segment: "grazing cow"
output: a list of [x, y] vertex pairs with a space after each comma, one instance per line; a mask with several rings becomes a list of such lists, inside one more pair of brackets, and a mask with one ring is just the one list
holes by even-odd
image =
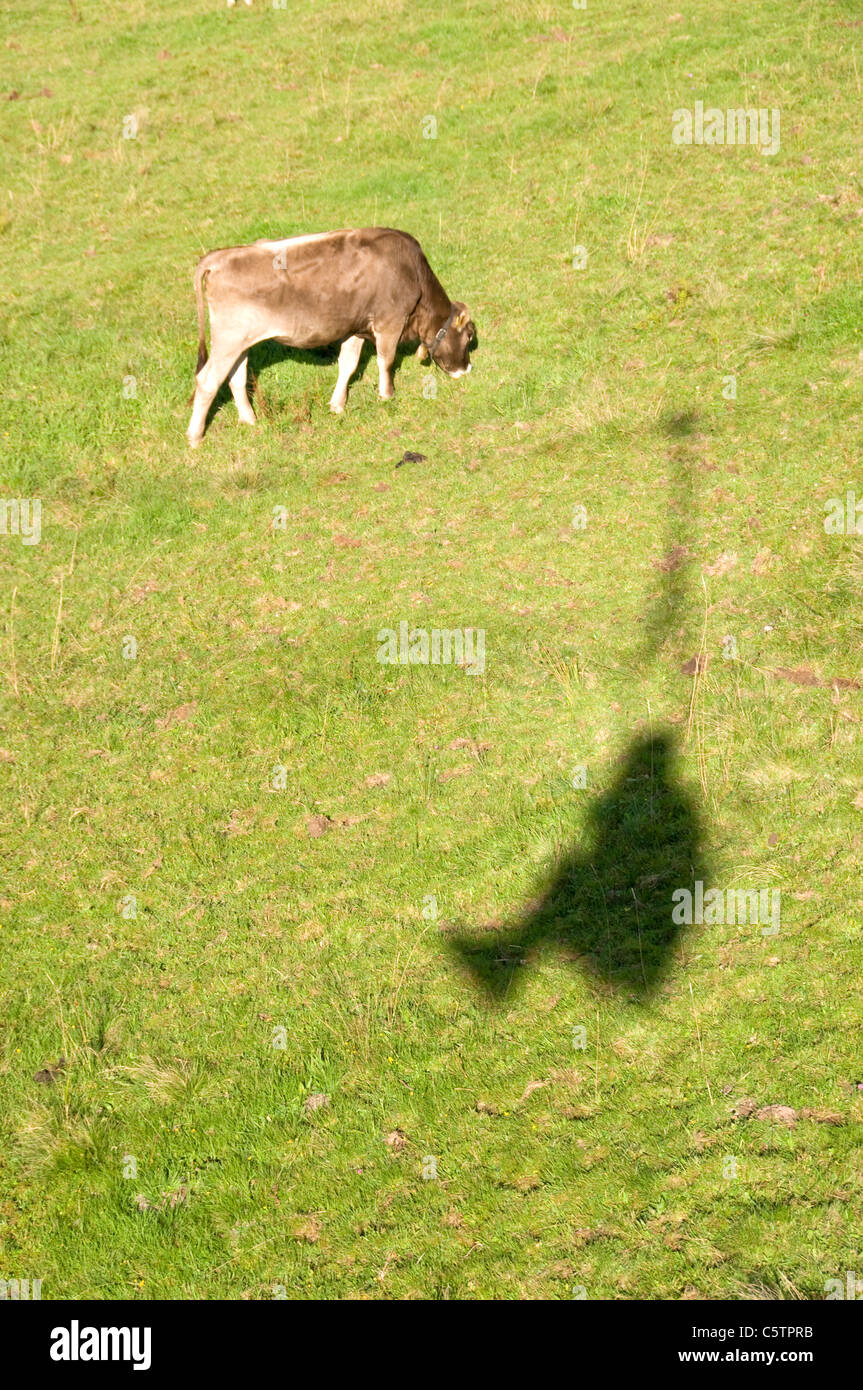
[[[193, 410], [186, 435], [194, 448], [203, 437], [208, 409], [226, 377], [242, 422], [256, 423], [246, 392], [247, 354], [253, 345], [269, 338], [295, 348], [312, 349], [340, 342], [337, 382], [329, 404], [332, 411], [342, 413], [346, 402], [348, 382], [358, 366], [364, 341], [374, 341], [379, 371], [379, 395], [386, 400], [394, 394], [391, 372], [398, 343], [418, 341], [420, 360], [430, 359], [453, 378], [471, 371], [469, 354], [476, 332], [465, 304], [451, 301], [431, 269], [417, 241], [407, 233], [387, 228], [370, 228], [256, 241], [252, 245], [212, 251], [199, 261], [195, 274], [199, 348]], [[205, 280], [209, 307], [211, 346], [209, 360], [206, 349], [203, 292]]]

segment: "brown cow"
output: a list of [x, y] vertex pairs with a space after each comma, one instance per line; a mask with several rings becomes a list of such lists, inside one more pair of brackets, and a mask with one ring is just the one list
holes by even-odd
[[[398, 343], [418, 341], [421, 360], [429, 358], [453, 378], [471, 371], [469, 354], [476, 332], [465, 304], [449, 300], [416, 240], [407, 233], [387, 228], [369, 228], [257, 241], [252, 245], [212, 251], [199, 261], [195, 275], [199, 344], [194, 405], [186, 437], [192, 447], [200, 443], [211, 403], [226, 377], [242, 422], [256, 423], [246, 392], [247, 358], [250, 347], [269, 338], [295, 348], [312, 349], [340, 342], [337, 382], [330, 401], [330, 409], [341, 414], [346, 403], [348, 382], [358, 366], [364, 340], [375, 342], [381, 398], [388, 399], [394, 394], [391, 372]], [[210, 317], [211, 353], [207, 357], [203, 290], [205, 280]]]

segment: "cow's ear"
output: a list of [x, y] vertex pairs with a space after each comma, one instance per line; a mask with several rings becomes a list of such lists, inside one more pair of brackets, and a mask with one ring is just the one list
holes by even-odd
[[460, 329], [465, 327], [468, 321], [469, 317], [468, 311], [466, 307], [462, 306], [457, 315], [453, 321], [453, 328]]

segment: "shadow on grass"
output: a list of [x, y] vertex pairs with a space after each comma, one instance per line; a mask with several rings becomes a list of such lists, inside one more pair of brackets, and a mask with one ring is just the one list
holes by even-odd
[[635, 737], [628, 747], [615, 783], [590, 807], [586, 845], [569, 848], [550, 869], [539, 896], [511, 926], [481, 935], [446, 938], [450, 947], [491, 999], [500, 999], [509, 994], [520, 972], [547, 947], [556, 946], [595, 974], [645, 1000], [654, 993], [669, 966], [680, 928], [672, 922], [672, 892], [677, 888], [691, 888], [697, 878], [707, 882], [703, 829], [694, 803], [675, 778], [675, 743], [671, 731]]
[[[263, 396], [261, 376], [272, 365], [287, 360], [326, 369], [323, 374], [328, 398], [335, 386], [338, 373], [337, 366], [341, 343], [310, 350], [289, 347], [273, 339], [263, 341], [251, 349], [249, 355], [249, 385], [253, 401], [260, 404]], [[349, 383], [348, 394], [362, 381], [371, 365], [376, 378], [377, 370], [374, 343], [367, 340], [363, 345], [358, 366]], [[397, 377], [404, 359], [413, 355], [415, 349], [398, 346], [392, 370], [393, 381], [397, 386]], [[223, 403], [232, 399], [226, 382], [217, 397]]]
[[[257, 414], [270, 414], [270, 409], [262, 384], [262, 373], [266, 375], [267, 369], [280, 362], [291, 360], [310, 366], [330, 369], [327, 373], [328, 388], [331, 393], [337, 378], [337, 366], [340, 344], [309, 350], [288, 347], [274, 339], [267, 339], [255, 345], [249, 350], [247, 392]], [[220, 386], [208, 413], [208, 428], [223, 408], [233, 406], [233, 400], [227, 378]], [[370, 358], [373, 354], [373, 345], [365, 343], [357, 370], [352, 379], [352, 385], [361, 380], [365, 374]], [[192, 404], [194, 392], [191, 393], [188, 404]]]
[[[306, 365], [330, 368], [325, 377], [328, 396], [335, 387], [340, 343], [309, 350], [290, 347], [273, 339], [267, 339], [250, 349], [248, 363], [248, 389], [253, 405], [267, 413], [268, 408], [260, 377], [269, 367], [286, 360], [292, 360]], [[364, 378], [371, 364], [376, 368], [374, 342], [368, 341], [363, 344], [360, 360], [348, 388], [349, 395]], [[393, 384], [397, 385], [399, 372], [405, 359], [415, 357], [418, 345], [415, 341], [397, 345], [392, 371]], [[224, 406], [233, 403], [227, 379], [220, 387], [209, 412], [208, 420], [209, 424]], [[424, 373], [434, 370], [433, 364], [427, 361], [421, 365]], [[475, 334], [471, 349], [472, 353], [478, 349], [478, 339]], [[194, 391], [187, 402], [191, 407]]]
[[[288, 360], [325, 370], [325, 376], [331, 392], [336, 383], [339, 344], [316, 349], [307, 349], [292, 348], [273, 339], [268, 339], [255, 345], [249, 352], [248, 371], [249, 394], [257, 414], [271, 414], [272, 410], [263, 388], [267, 369], [276, 364]], [[226, 381], [221, 388], [214, 407], [231, 400], [230, 391]], [[368, 351], [364, 347], [355, 380], [359, 380], [364, 373], [368, 362]], [[297, 396], [297, 407], [301, 407], [303, 397]]]
[[652, 597], [644, 617], [644, 633], [639, 656], [640, 664], [653, 660], [669, 638], [681, 637], [685, 621], [693, 551], [699, 528], [691, 439], [698, 434], [699, 416], [695, 409], [667, 413], [659, 422], [659, 430], [668, 442], [667, 458], [669, 473], [669, 484], [665, 505], [665, 530], [664, 553], [658, 564], [662, 579], [659, 591]]
[[[336, 385], [338, 360], [341, 343], [309, 350], [290, 347], [274, 339], [267, 339], [250, 348], [248, 359], [248, 394], [257, 413], [270, 414], [270, 409], [263, 389], [261, 376], [269, 367], [286, 360], [292, 360], [306, 365], [330, 368], [326, 376], [328, 396]], [[374, 342], [368, 341], [363, 344], [359, 364], [349, 383], [348, 394], [364, 379], [371, 364], [376, 363]], [[395, 387], [404, 359], [415, 357], [418, 343], [410, 342], [397, 345], [392, 371], [392, 378]], [[219, 388], [208, 414], [208, 426], [224, 407], [233, 403], [227, 378]], [[433, 364], [427, 361], [422, 364], [424, 374], [434, 370]], [[478, 339], [476, 333], [471, 348], [472, 352], [478, 349]], [[192, 406], [194, 389], [188, 398], [188, 407]]]

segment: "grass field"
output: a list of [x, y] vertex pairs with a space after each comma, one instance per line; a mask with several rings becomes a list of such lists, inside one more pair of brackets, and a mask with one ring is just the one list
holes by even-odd
[[[517, 3], [221, 5], [217, 0], [13, 0], [6, 10], [2, 118], [2, 576], [0, 1278], [40, 1278], [46, 1298], [822, 1299], [826, 1281], [863, 1268], [860, 1027], [863, 813], [860, 536], [825, 531], [829, 499], [863, 491], [860, 105], [863, 25], [857, 0]], [[449, 294], [468, 303], [480, 335], [471, 377], [454, 382], [405, 356], [385, 405], [371, 358], [340, 419], [327, 413], [336, 355], [256, 349], [258, 429], [242, 426], [226, 391], [195, 454], [184, 443], [196, 351], [192, 268], [203, 250], [273, 236], [375, 224], [414, 233]], [[695, 105], [780, 110], [781, 146], [674, 144], [673, 113]], [[779, 933], [752, 921], [671, 926], [672, 891], [694, 886], [781, 892]], [[380, 631], [482, 629], [485, 668], [379, 662]], [[9, 499], [41, 502], [40, 542], [13, 532]]]

